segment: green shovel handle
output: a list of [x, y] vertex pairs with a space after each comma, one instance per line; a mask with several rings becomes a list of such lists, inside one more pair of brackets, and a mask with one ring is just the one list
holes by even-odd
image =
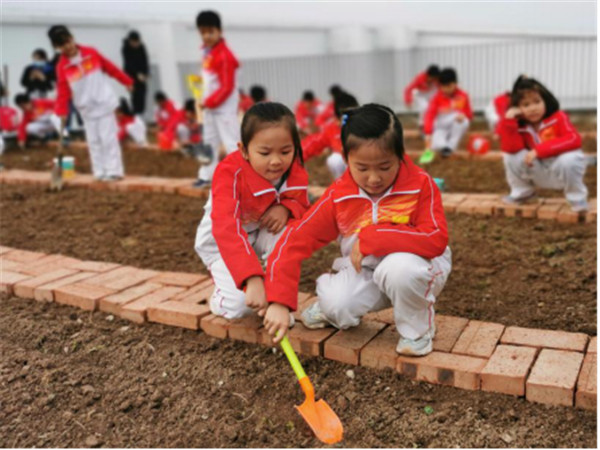
[[291, 345], [286, 334], [283, 338], [280, 343], [281, 347], [283, 350], [299, 381], [307, 376]]

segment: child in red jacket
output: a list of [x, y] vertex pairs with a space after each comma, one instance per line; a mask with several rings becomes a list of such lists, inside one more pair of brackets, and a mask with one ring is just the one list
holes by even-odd
[[307, 161], [311, 158], [320, 154], [328, 147], [331, 152], [326, 161], [328, 167], [334, 179], [339, 178], [347, 168], [342, 154], [341, 131], [341, 117], [343, 112], [347, 109], [357, 107], [358, 103], [355, 97], [349, 94], [343, 92], [338, 94], [335, 100], [335, 119], [328, 122], [319, 133], [308, 136], [302, 140], [302, 144], [304, 160]]
[[451, 252], [448, 246], [448, 232], [439, 190], [430, 176], [412, 163], [404, 153], [402, 126], [392, 110], [381, 105], [369, 104], [348, 111], [342, 131], [343, 152], [350, 168], [327, 189], [319, 201], [299, 220], [290, 225], [281, 237], [268, 259], [266, 285], [269, 304], [264, 321], [268, 333], [282, 338], [288, 324], [288, 311], [296, 309], [301, 262], [321, 247], [336, 239], [340, 242], [342, 256], [333, 262], [335, 274], [327, 273], [317, 278], [318, 301], [303, 312], [302, 321], [308, 328], [319, 328], [331, 324], [341, 329], [357, 326], [364, 314], [393, 305], [396, 326], [400, 335], [397, 353], [421, 356], [430, 352], [435, 331], [433, 304], [441, 291], [451, 270]]
[[187, 99], [183, 109], [177, 111], [172, 116], [166, 128], [166, 132], [174, 136], [176, 135], [180, 148], [185, 148], [202, 142], [202, 125], [198, 123], [196, 108], [194, 99]]
[[203, 97], [200, 105], [204, 110], [203, 119], [205, 150], [202, 156], [203, 165], [199, 168], [198, 179], [193, 186], [201, 188], [209, 186], [219, 159], [218, 154], [222, 142], [227, 153], [235, 152], [239, 139], [239, 123], [237, 114], [239, 101], [239, 94], [236, 74], [240, 65], [236, 58], [226, 44], [222, 32], [220, 16], [212, 11], [202, 11], [197, 16], [196, 25], [203, 41], [202, 77], [203, 81]]
[[296, 105], [295, 112], [298, 128], [306, 135], [310, 135], [316, 132], [318, 132], [319, 128], [316, 123], [317, 117], [322, 113], [324, 109], [319, 99], [317, 99], [312, 91], [304, 91], [302, 99]]
[[163, 131], [166, 130], [173, 117], [178, 113], [177, 109], [174, 104], [167, 96], [164, 92], [160, 91], [155, 93], [155, 101], [157, 108], [155, 114], [155, 118], [157, 126], [159, 131]]
[[473, 115], [468, 94], [459, 88], [456, 71], [451, 68], [445, 68], [440, 73], [439, 79], [440, 87], [438, 92], [432, 99], [425, 114], [424, 123], [424, 133], [426, 137], [426, 151], [436, 150], [440, 152], [442, 156], [447, 157], [455, 151], [459, 142], [468, 128]]
[[54, 100], [42, 98], [32, 99], [26, 94], [17, 94], [15, 98], [15, 103], [22, 111], [22, 118], [17, 131], [17, 139], [20, 147], [24, 147], [29, 134], [39, 139], [43, 139], [59, 131], [60, 124], [60, 120], [54, 113], [55, 104]]
[[430, 101], [437, 92], [439, 85], [439, 79], [440, 71], [438, 65], [430, 65], [427, 70], [418, 74], [404, 90], [404, 99], [407, 106], [412, 107], [414, 104], [418, 113], [418, 124], [421, 128], [423, 124], [424, 115], [429, 105]]
[[583, 181], [586, 167], [585, 157], [581, 148], [581, 137], [570, 121], [566, 113], [560, 110], [559, 102], [549, 90], [536, 80], [531, 78], [523, 78], [516, 83], [511, 94], [511, 106], [497, 127], [503, 153], [507, 180], [511, 190], [511, 194], [503, 199], [507, 203], [522, 203], [536, 196], [535, 188], [560, 189], [564, 191], [567, 200], [574, 211], [580, 212], [588, 209], [587, 199], [588, 191]]
[[253, 105], [244, 116], [241, 128], [241, 142], [239, 150], [229, 155], [217, 166], [210, 196], [204, 208], [205, 212], [197, 231], [195, 249], [210, 272], [215, 284], [215, 292], [209, 301], [212, 313], [229, 319], [242, 317], [257, 309], [261, 315], [267, 307], [264, 283], [264, 273], [261, 261], [265, 260], [290, 220], [300, 218], [309, 206], [307, 191], [308, 175], [303, 167], [300, 141], [293, 114], [283, 104], [266, 102]]
[[61, 55], [56, 65], [57, 81], [57, 94], [55, 112], [64, 122], [69, 110], [69, 103], [71, 99], [83, 118], [93, 174], [96, 179], [103, 181], [114, 181], [122, 178], [124, 174], [115, 110], [120, 103], [110, 84], [108, 76], [116, 79], [128, 89], [132, 90], [133, 80], [93, 48], [76, 44], [69, 30], [65, 26], [59, 25], [50, 28], [48, 35], [53, 46]]
[[126, 99], [121, 97], [119, 107], [115, 110], [119, 129], [118, 136], [120, 143], [129, 137], [137, 147], [145, 147], [148, 145], [147, 136], [147, 127], [143, 120], [132, 112]]

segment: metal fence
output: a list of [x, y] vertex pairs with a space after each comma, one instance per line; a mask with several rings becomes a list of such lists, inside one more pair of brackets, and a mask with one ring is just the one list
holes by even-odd
[[[356, 95], [360, 103], [374, 101], [389, 105], [401, 112], [406, 110], [403, 100], [403, 90], [415, 75], [432, 63], [457, 68], [460, 86], [468, 92], [475, 110], [481, 110], [497, 94], [508, 89], [519, 74], [523, 73], [541, 80], [557, 97], [565, 109], [595, 109], [597, 93], [596, 72], [596, 38], [557, 38], [553, 39], [532, 39], [519, 42], [513, 42], [383, 51], [354, 54], [338, 54], [300, 57], [241, 60], [242, 68], [240, 75], [241, 86], [247, 88], [254, 84], [260, 84], [266, 87], [270, 99], [279, 101], [291, 107], [297, 102], [304, 90], [312, 89], [319, 98], [327, 99], [329, 85], [336, 83]], [[182, 63], [179, 67], [182, 83], [186, 74], [198, 71], [198, 63]]]

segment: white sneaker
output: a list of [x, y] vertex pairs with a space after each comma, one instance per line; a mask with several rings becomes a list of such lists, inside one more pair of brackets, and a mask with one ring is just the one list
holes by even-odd
[[570, 202], [569, 203], [573, 212], [577, 212], [577, 213], [586, 211], [589, 209], [587, 200], [580, 200], [582, 201]]
[[329, 323], [321, 310], [318, 300], [309, 307], [304, 310], [301, 315], [301, 320], [304, 325], [305, 326], [310, 329], [318, 329], [323, 328], [329, 325]]
[[432, 327], [431, 329], [418, 339], [410, 339], [402, 337], [401, 336], [396, 348], [396, 352], [403, 355], [414, 356], [423, 356], [430, 353], [433, 349], [433, 340], [435, 333], [435, 327]]

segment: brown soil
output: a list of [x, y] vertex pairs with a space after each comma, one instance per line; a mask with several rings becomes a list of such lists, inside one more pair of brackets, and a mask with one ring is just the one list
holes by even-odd
[[[559, 329], [596, 334], [596, 227], [589, 224], [567, 225], [551, 222], [514, 218], [482, 218], [465, 215], [449, 215], [450, 243], [453, 253], [453, 271], [437, 305], [437, 312], [515, 325]], [[203, 202], [196, 199], [160, 194], [99, 192], [72, 188], [57, 194], [51, 194], [38, 187], [4, 185], [0, 191], [0, 206], [3, 212], [0, 224], [0, 244], [25, 249], [64, 254], [84, 259], [108, 261], [161, 270], [196, 272], [206, 271], [193, 249], [195, 230], [201, 218]], [[305, 262], [301, 283], [301, 290], [312, 291], [318, 275], [330, 269], [332, 261], [340, 253], [337, 244], [330, 244]]]
[[[201, 333], [153, 324], [139, 326], [98, 312], [90, 313], [63, 306], [5, 297], [0, 298], [0, 430], [4, 447], [321, 447], [292, 406], [302, 402], [303, 396], [283, 355], [268, 348], [236, 342], [216, 340]], [[301, 358], [316, 387], [317, 396], [325, 399], [339, 415], [345, 428], [344, 440], [338, 447], [596, 447], [596, 413], [561, 407], [547, 407], [509, 396], [455, 389], [408, 381], [390, 370], [380, 371], [346, 365], [317, 358]], [[354, 380], [345, 375], [348, 369], [354, 370]]]

